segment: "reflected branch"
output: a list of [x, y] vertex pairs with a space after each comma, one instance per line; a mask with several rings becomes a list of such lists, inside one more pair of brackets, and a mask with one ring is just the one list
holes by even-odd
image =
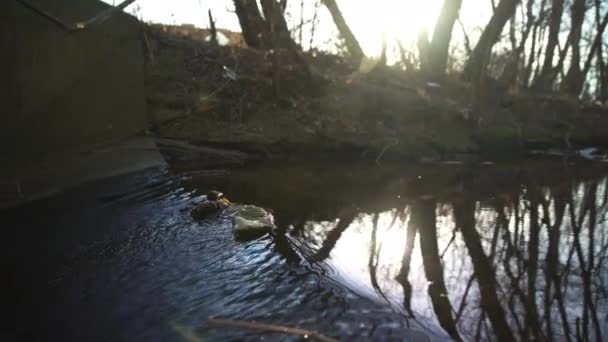
[[529, 339], [530, 335], [534, 333], [534, 339], [539, 341], [539, 335], [540, 331], [537, 319], [538, 317], [536, 298], [536, 284], [538, 268], [539, 240], [539, 235], [540, 231], [538, 210], [539, 200], [539, 189], [534, 185], [529, 187], [529, 198], [530, 202], [529, 211], [530, 216], [529, 225], [528, 253], [527, 282], [527, 292], [526, 321], [524, 335], [524, 339]]
[[468, 298], [468, 294], [473, 283], [475, 279], [475, 275], [473, 274], [469, 279], [460, 303], [458, 310], [456, 313], [455, 317], [455, 321], [458, 322], [462, 316], [463, 313], [466, 306], [466, 299]]
[[[506, 216], [505, 212], [497, 202], [496, 207], [498, 214], [498, 222], [506, 229], [503, 229], [503, 239], [506, 251], [503, 260], [502, 260], [505, 273], [510, 281], [511, 294], [508, 297], [507, 304], [514, 323], [520, 336], [524, 336], [524, 331], [515, 307], [515, 302], [518, 297], [521, 302], [527, 302], [526, 296], [520, 286], [521, 278], [524, 273], [520, 265], [523, 258], [518, 249], [513, 246], [509, 229], [508, 229], [510, 220]], [[516, 225], [520, 222], [518, 218], [518, 211], [514, 208], [511, 212], [511, 217], [515, 216]], [[517, 271], [517, 275], [514, 274], [511, 266], [512, 260], [515, 260], [518, 266]], [[520, 204], [515, 203], [516, 206]]]
[[429, 283], [428, 292], [432, 302], [434, 311], [442, 327], [454, 340], [458, 341], [462, 340], [457, 330], [455, 321], [452, 315], [453, 310], [450, 303], [443, 275], [443, 269], [439, 255], [436, 226], [436, 218], [435, 214], [436, 204], [435, 200], [425, 200], [414, 203], [411, 208], [411, 224], [418, 226], [423, 264], [426, 276]]
[[[561, 296], [561, 279], [558, 273], [558, 261], [559, 255], [558, 251], [560, 244], [560, 232], [565, 213], [566, 200], [562, 191], [554, 197], [554, 212], [555, 220], [553, 224], [547, 224], [548, 247], [545, 262], [545, 274], [544, 315], [546, 334], [547, 338], [553, 338], [551, 310], [553, 300], [557, 299], [565, 337], [567, 341], [571, 341], [568, 321]], [[549, 219], [549, 202], [543, 199], [542, 204], [544, 218]], [[552, 285], [555, 285], [555, 295], [552, 295]]]
[[594, 272], [595, 260], [594, 256], [595, 250], [595, 236], [597, 213], [596, 214], [597, 192], [597, 183], [593, 182], [589, 187], [587, 204], [589, 216], [589, 220], [588, 225], [589, 229], [588, 240], [588, 267], [585, 273], [583, 273], [586, 277], [585, 282], [586, 292], [586, 296], [588, 296], [589, 307], [595, 332], [595, 336], [597, 340], [602, 340], [602, 336], [598, 317], [597, 316], [597, 312], [594, 301], [592, 297], [591, 282], [592, 284], [591, 276]]
[[497, 286], [493, 268], [483, 250], [480, 238], [475, 228], [475, 203], [471, 201], [454, 202], [454, 216], [456, 225], [460, 230], [469, 253], [478, 282], [481, 299], [481, 305], [484, 311], [488, 316], [493, 328], [494, 333], [499, 341], [511, 341], [515, 340], [510, 328], [507, 323], [504, 311], [497, 297]]
[[370, 246], [368, 266], [370, 277], [370, 281], [374, 289], [390, 304], [390, 302], [386, 296], [381, 289], [377, 280], [377, 269], [379, 261], [379, 257], [381, 246], [377, 246], [377, 233], [379, 214], [375, 213], [372, 220], [373, 222], [371, 241]]
[[271, 234], [273, 239], [274, 245], [274, 250], [285, 258], [288, 263], [293, 264], [298, 264], [301, 262], [301, 258], [294, 248], [293, 242], [288, 238], [286, 234], [285, 229], [278, 229], [275, 233]]
[[[585, 187], [584, 198], [578, 220], [575, 220], [574, 213], [574, 209], [571, 209], [571, 221], [574, 238], [574, 244], [581, 270], [581, 276], [583, 283], [583, 306], [582, 329], [584, 337], [588, 339], [589, 335], [588, 327], [589, 323], [589, 313], [591, 318], [595, 332], [596, 339], [601, 340], [601, 331], [596, 309], [593, 299], [591, 285], [591, 275], [593, 271], [594, 263], [594, 245], [596, 216], [597, 183], [592, 183]], [[588, 216], [588, 260], [585, 259], [580, 237], [582, 230], [582, 225], [586, 216]], [[571, 204], [574, 199], [571, 198]]]
[[411, 302], [412, 286], [408, 279], [410, 268], [412, 254], [415, 243], [415, 239], [417, 231], [417, 227], [410, 222], [407, 226], [406, 237], [406, 244], [404, 252], [402, 259], [401, 268], [398, 275], [396, 276], [396, 280], [402, 285], [404, 294], [404, 306], [408, 313], [414, 318], [414, 314], [411, 308]]
[[573, 236], [574, 249], [578, 259], [583, 285], [583, 296], [582, 319], [582, 336], [581, 333], [581, 329], [579, 320], [577, 317], [577, 328], [576, 326], [577, 339], [589, 336], [588, 327], [588, 322], [589, 318], [587, 309], [589, 305], [588, 288], [587, 282], [588, 278], [586, 264], [581, 245], [580, 240], [581, 227], [587, 212], [587, 191], [585, 191], [583, 202], [577, 220], [573, 196], [571, 193], [569, 207], [571, 228]]
[[350, 210], [345, 214], [340, 217], [338, 223], [334, 229], [329, 232], [327, 237], [320, 248], [315, 254], [311, 256], [310, 260], [313, 262], [319, 262], [327, 259], [340, 238], [342, 234], [351, 224], [354, 220], [356, 216], [355, 212]]

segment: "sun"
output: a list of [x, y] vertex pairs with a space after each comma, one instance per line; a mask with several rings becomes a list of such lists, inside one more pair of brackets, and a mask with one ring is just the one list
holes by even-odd
[[340, 1], [339, 4], [352, 29], [357, 37], [365, 53], [369, 56], [379, 56], [382, 46], [382, 35], [385, 34], [389, 44], [398, 40], [405, 46], [410, 46], [416, 42], [419, 32], [426, 30], [431, 35], [441, 8], [441, 0], [425, 0], [421, 1], [411, 0], [378, 0], [373, 2], [365, 1]]

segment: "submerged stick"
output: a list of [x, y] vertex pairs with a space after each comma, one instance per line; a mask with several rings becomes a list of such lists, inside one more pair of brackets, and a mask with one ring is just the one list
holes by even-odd
[[379, 164], [382, 157], [386, 151], [390, 148], [399, 144], [399, 140], [395, 138], [395, 139], [384, 146], [379, 154], [375, 160], [376, 163]]
[[304, 337], [311, 337], [324, 342], [337, 342], [337, 340], [323, 335], [314, 331], [304, 329], [287, 327], [285, 326], [261, 323], [253, 321], [244, 321], [215, 318], [209, 318], [208, 322], [213, 325], [234, 327], [270, 332], [274, 332], [286, 334], [296, 335]]

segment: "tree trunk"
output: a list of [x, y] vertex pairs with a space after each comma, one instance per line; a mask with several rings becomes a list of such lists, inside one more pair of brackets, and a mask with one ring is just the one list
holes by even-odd
[[[596, 35], [594, 39], [590, 50], [582, 70], [581, 75], [582, 80], [585, 79], [591, 67], [592, 61], [594, 57], [598, 58], [598, 71], [600, 75], [600, 83], [596, 86], [600, 87], [600, 95], [602, 91], [602, 80], [604, 80], [606, 76], [603, 69], [604, 65], [601, 52], [603, 32], [608, 24], [608, 11], [607, 11], [601, 23], [598, 22], [598, 26]], [[599, 13], [596, 13], [597, 19], [599, 19]], [[596, 51], [600, 52], [595, 57]], [[582, 81], [580, 85], [582, 89]], [[580, 88], [578, 93], [580, 93]]]
[[234, 0], [235, 9], [241, 28], [244, 40], [250, 48], [268, 48], [270, 45], [266, 24], [258, 8], [256, 0]]
[[464, 77], [475, 84], [479, 84], [482, 76], [487, 65], [492, 48], [497, 41], [505, 25], [514, 13], [517, 6], [518, 0], [501, 0], [497, 6], [496, 11], [483, 31], [481, 36], [473, 51], [472, 55], [467, 62], [465, 66]]
[[506, 87], [510, 87], [514, 83], [516, 78], [520, 60], [521, 52], [518, 48], [515, 33], [515, 22], [513, 17], [510, 22], [509, 33], [509, 37], [511, 45], [511, 50], [509, 58], [499, 78], [499, 82]]
[[549, 81], [550, 77], [553, 72], [553, 64], [554, 52], [559, 40], [559, 33], [563, 8], [564, 0], [552, 0], [551, 16], [549, 26], [549, 34], [545, 51], [545, 57], [541, 71], [534, 83], [534, 88], [538, 90], [545, 90], [551, 88], [551, 83]]
[[291, 37], [288, 26], [283, 14], [282, 5], [274, 0], [261, 0], [262, 9], [264, 14], [267, 29], [273, 43], [273, 48], [283, 48], [288, 49], [293, 48], [295, 44]]
[[521, 81], [524, 88], [528, 88], [530, 81], [530, 77], [532, 74], [532, 68], [535, 62], [536, 47], [538, 30], [544, 20], [545, 5], [547, 0], [542, 0], [537, 20], [533, 23], [531, 47], [528, 60], [526, 66], [522, 72]]
[[387, 61], [387, 41], [386, 32], [383, 32], [381, 36], [381, 52], [380, 56], [379, 65], [384, 66], [386, 65]]
[[283, 3], [280, 3], [275, 0], [260, 0], [264, 17], [261, 13], [256, 0], [234, 0], [235, 8], [245, 41], [249, 47], [262, 49], [281, 48], [290, 49], [296, 47], [291, 37], [288, 26], [283, 14]]
[[454, 25], [459, 15], [459, 11], [463, 0], [444, 0], [443, 6], [440, 15], [437, 20], [434, 31], [430, 48], [430, 77], [437, 79], [442, 79], [445, 75], [451, 38]]
[[540, 32], [537, 38], [537, 39], [536, 43], [538, 47], [536, 54], [536, 60], [537, 62], [532, 75], [532, 80], [534, 80], [538, 79], [539, 75], [540, 75], [542, 66], [540, 62], [541, 58], [544, 54], [543, 43], [545, 40], [545, 36], [546, 28], [543, 26], [541, 26]]
[[572, 39], [572, 35], [571, 32], [568, 36], [563, 49], [559, 49], [559, 45], [558, 44], [559, 57], [557, 65], [545, 76], [544, 80], [548, 86], [552, 86], [554, 84], [558, 74], [561, 74], [562, 78], [566, 76], [563, 73], [563, 68], [564, 62], [568, 54], [568, 51], [571, 45]]
[[[606, 68], [606, 64], [604, 60], [603, 48], [602, 43], [603, 39], [602, 39], [604, 28], [601, 27], [600, 20], [600, 0], [595, 0], [596, 10], [596, 20], [598, 27], [598, 34], [595, 38], [598, 40], [597, 57], [598, 81], [598, 85], [597, 98], [602, 102], [608, 99], [608, 77]], [[606, 16], [608, 19], [608, 10]]]
[[[604, 60], [603, 53], [600, 57], [603, 69], [603, 73], [601, 74], [600, 85], [600, 95], [599, 99], [604, 102], [608, 101], [608, 68], [607, 66], [608, 62], [608, 58], [607, 56]], [[604, 50], [608, 53], [608, 48]]]
[[430, 70], [430, 43], [428, 37], [428, 33], [424, 28], [418, 33], [417, 42], [417, 46], [419, 54], [420, 66], [422, 71], [426, 73]]
[[217, 45], [218, 43], [216, 25], [215, 27], [215, 22], [212, 15], [211, 9], [209, 9], [208, 12], [208, 16], [210, 28], [211, 40], [210, 40], [212, 44]]
[[[578, 96], [582, 89], [583, 82], [584, 80], [580, 65], [580, 42], [582, 34], [582, 27], [586, 10], [585, 5], [585, 0], [575, 0], [571, 9], [571, 31], [570, 38], [572, 49], [572, 55], [569, 68], [565, 78], [562, 82], [561, 87], [561, 91], [569, 95]], [[593, 54], [592, 50], [591, 57]]]
[[[525, 56], [522, 56], [525, 49], [525, 44], [535, 23], [536, 19], [533, 13], [533, 7], [535, 0], [528, 0], [526, 8], [526, 23], [522, 32], [521, 41], [517, 45], [515, 34], [515, 24], [514, 20], [511, 21], [510, 36], [512, 47], [512, 55], [506, 67], [505, 68], [501, 77], [501, 80], [504, 84], [513, 85], [516, 81], [522, 58], [524, 60], [523, 64], [525, 65]], [[528, 81], [522, 82], [526, 86]], [[534, 41], [532, 45], [534, 48]]]
[[358, 64], [363, 58], [365, 56], [361, 47], [358, 41], [348, 25], [345, 20], [335, 0], [323, 0], [324, 4], [329, 11], [339, 32], [341, 36], [344, 40], [347, 48], [352, 57], [353, 61]]

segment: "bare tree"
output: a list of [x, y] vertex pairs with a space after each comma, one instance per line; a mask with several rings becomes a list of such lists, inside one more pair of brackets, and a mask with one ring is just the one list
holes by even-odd
[[430, 45], [429, 53], [430, 67], [429, 73], [432, 78], [440, 79], [444, 77], [446, 70], [450, 42], [454, 25], [458, 17], [462, 2], [462, 0], [444, 0], [443, 6], [440, 14], [437, 20]]
[[241, 28], [244, 39], [248, 46], [254, 48], [268, 49], [273, 48], [292, 48], [296, 45], [291, 38], [288, 26], [283, 13], [283, 3], [280, 3], [275, 0], [261, 0], [263, 17], [256, 0], [234, 0], [235, 9]]
[[256, 0], [234, 0], [235, 10], [240, 24], [243, 37], [248, 46], [252, 48], [266, 48], [270, 46], [270, 43], [266, 26], [266, 24], [259, 10]]
[[387, 41], [386, 32], [383, 32], [381, 36], [381, 52], [379, 62], [380, 65], [386, 65], [387, 61]]
[[[522, 56], [525, 49], [525, 45], [532, 30], [537, 20], [533, 12], [535, 0], [528, 0], [526, 6], [526, 19], [519, 44], [517, 44], [515, 34], [515, 21], [513, 17], [510, 28], [510, 36], [512, 47], [511, 56], [508, 63], [505, 68], [501, 77], [501, 81], [505, 84], [510, 85], [514, 83], [517, 77], [519, 66], [524, 56]], [[525, 81], [524, 85], [527, 85], [527, 81]], [[532, 50], [531, 55], [534, 54]]]
[[582, 89], [583, 82], [584, 80], [580, 65], [580, 42], [582, 34], [582, 28], [586, 10], [585, 4], [585, 0], [575, 0], [571, 9], [571, 23], [570, 40], [572, 48], [572, 55], [569, 68], [567, 73], [561, 84], [561, 91], [570, 95], [577, 96]]
[[266, 24], [266, 28], [272, 40], [272, 48], [293, 48], [295, 45], [291, 37], [289, 29], [283, 13], [284, 12], [283, 5], [275, 0], [261, 0], [261, 4]]
[[[582, 89], [582, 80], [586, 79], [588, 73], [591, 68], [592, 61], [594, 57], [597, 57], [599, 78], [600, 81], [597, 86], [599, 87], [600, 99], [605, 99], [607, 95], [601, 96], [607, 92], [606, 86], [608, 82], [606, 79], [605, 66], [602, 56], [602, 37], [608, 23], [608, 11], [606, 12], [604, 17], [600, 23], [599, 20], [599, 8], [596, 14], [596, 20], [598, 21], [597, 32], [594, 39], [581, 73], [581, 82], [574, 85], [578, 86], [578, 89], [573, 89], [578, 95]], [[596, 56], [596, 51], [598, 52]]]
[[209, 9], [208, 12], [208, 16], [210, 28], [211, 39], [211, 43], [215, 45], [219, 44], [218, 43], [216, 25], [215, 27], [215, 22], [212, 15], [211, 9]]
[[357, 39], [346, 22], [335, 0], [323, 0], [324, 4], [329, 11], [339, 32], [345, 43], [348, 50], [351, 55], [354, 62], [358, 63], [362, 60], [365, 55]]
[[[537, 19], [533, 24], [532, 35], [532, 40], [528, 58], [526, 65], [522, 71], [521, 81], [523, 86], [527, 88], [529, 84], [533, 66], [537, 60], [535, 55], [537, 52], [536, 46], [537, 44], [537, 36], [542, 35], [542, 28], [541, 26], [545, 19], [545, 7], [548, 0], [542, 0], [541, 3]], [[539, 52], [542, 48], [539, 46]]]
[[[606, 64], [604, 60], [602, 41], [603, 32], [605, 27], [601, 29], [600, 18], [600, 0], [595, 0], [596, 13], [595, 11], [596, 18], [596, 22], [598, 26], [598, 34], [596, 37], [596, 41], [598, 42], [597, 53], [598, 84], [598, 100], [604, 101], [608, 99], [608, 70], [606, 70]], [[608, 18], [608, 11], [607, 16]]]
[[465, 78], [471, 81], [475, 84], [479, 83], [487, 65], [492, 48], [497, 41], [507, 21], [514, 15], [519, 0], [501, 0], [497, 6], [495, 12], [483, 31], [481, 36], [473, 51], [472, 55], [466, 63], [464, 73]]
[[563, 10], [564, 0], [552, 0], [551, 13], [549, 27], [549, 33], [545, 50], [545, 56], [542, 68], [537, 78], [534, 82], [534, 88], [538, 90], [545, 90], [551, 87], [551, 82], [548, 81], [553, 79], [552, 75], [554, 71], [553, 65], [554, 53], [555, 48], [558, 44], [559, 40], [560, 27]]
[[424, 29], [418, 33], [417, 46], [419, 53], [419, 58], [422, 70], [425, 71], [430, 69], [430, 65], [428, 57], [430, 53], [430, 43], [428, 37], [428, 32]]
[[321, 0], [317, 0], [314, 6], [314, 12], [313, 17], [311, 23], [311, 27], [309, 45], [309, 51], [313, 49], [313, 45], [316, 29], [318, 22], [318, 18], [319, 10], [321, 6]]

